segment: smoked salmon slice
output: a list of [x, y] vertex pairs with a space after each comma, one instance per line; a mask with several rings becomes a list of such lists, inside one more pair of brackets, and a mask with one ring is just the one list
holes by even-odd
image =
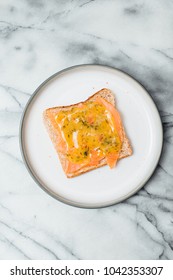
[[126, 157], [132, 155], [132, 149], [125, 132], [119, 112], [115, 107], [115, 100], [111, 90], [105, 88], [100, 90], [83, 102], [68, 106], [62, 106], [46, 109], [43, 114], [44, 122], [50, 137], [59, 156], [59, 158], [66, 176], [69, 178], [79, 175], [107, 164], [111, 169], [116, 166], [117, 162], [120, 158]]

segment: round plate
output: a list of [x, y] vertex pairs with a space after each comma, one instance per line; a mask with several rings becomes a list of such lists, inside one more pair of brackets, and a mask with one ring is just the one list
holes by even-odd
[[[111, 67], [99, 65], [80, 65], [66, 69], [55, 74], [42, 83], [34, 93], [30, 99], [25, 109], [21, 123], [20, 138], [21, 149], [24, 161], [30, 173], [36, 182], [46, 191], [51, 195], [61, 201], [78, 207], [95, 208], [111, 205], [126, 199], [140, 189], [151, 176], [158, 162], [161, 153], [163, 137], [161, 121], [156, 106], [144, 88], [130, 76], [117, 69]], [[130, 140], [133, 150], [133, 155], [129, 157], [119, 160], [115, 169], [110, 169], [107, 165], [71, 179], [66, 178], [53, 145], [44, 126], [42, 114], [46, 108], [72, 104], [83, 101], [96, 92], [105, 87], [110, 89], [115, 94], [116, 106], [120, 112], [127, 136]]]

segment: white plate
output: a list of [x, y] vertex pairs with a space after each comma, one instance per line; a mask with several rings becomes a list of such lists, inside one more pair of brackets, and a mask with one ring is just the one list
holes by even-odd
[[[162, 126], [158, 112], [154, 103], [144, 88], [132, 78], [119, 70], [110, 67], [98, 65], [81, 65], [66, 69], [53, 75], [42, 84], [34, 93], [28, 103], [24, 112], [21, 125], [21, 149], [24, 160], [29, 171], [35, 180], [43, 189], [56, 198], [64, 202], [75, 206], [92, 208], [108, 206], [121, 201], [125, 199], [133, 194], [142, 187], [152, 174], [158, 162], [161, 153], [163, 137], [162, 136]], [[67, 179], [62, 169], [56, 153], [43, 124], [42, 113], [46, 108], [76, 103], [84, 100], [97, 91], [105, 87], [110, 88], [115, 95], [117, 108], [121, 113], [126, 132], [133, 148], [133, 155], [127, 158], [118, 161], [116, 168], [112, 170], [107, 166], [102, 167], [84, 174], [75, 178]]]

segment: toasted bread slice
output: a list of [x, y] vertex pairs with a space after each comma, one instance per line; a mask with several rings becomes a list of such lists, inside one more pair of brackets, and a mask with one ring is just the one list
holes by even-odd
[[[73, 108], [79, 107], [89, 101], [94, 101], [99, 97], [100, 97], [115, 106], [115, 100], [114, 96], [110, 90], [105, 88], [104, 88], [97, 92], [86, 100], [85, 101], [68, 106], [63, 106], [50, 108], [45, 110], [43, 113], [44, 123], [47, 129], [49, 135], [51, 139], [58, 154], [60, 161], [65, 173], [68, 178], [74, 177], [107, 164], [107, 159], [104, 157], [95, 163], [91, 165], [81, 164], [76, 165], [74, 169], [72, 167], [70, 171], [66, 169], [69, 162], [69, 160], [66, 155], [67, 151], [64, 148], [62, 144], [62, 137], [61, 132], [58, 128], [56, 120], [56, 116], [61, 112], [64, 111], [68, 111]], [[119, 151], [118, 158], [119, 159], [130, 156], [132, 153], [132, 149], [128, 139], [125, 133], [124, 127], [123, 126], [121, 121], [121, 129], [123, 142], [122, 143], [121, 150]]]

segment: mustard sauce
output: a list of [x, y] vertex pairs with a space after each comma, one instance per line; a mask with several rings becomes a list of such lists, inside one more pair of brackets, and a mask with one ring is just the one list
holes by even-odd
[[95, 102], [89, 101], [79, 107], [74, 107], [68, 110], [59, 112], [55, 118], [56, 122], [60, 128], [63, 137], [67, 144], [68, 149], [67, 156], [70, 161], [74, 163], [81, 163], [85, 160], [90, 158], [92, 151], [95, 150], [100, 157], [104, 157], [110, 153], [119, 152], [121, 148], [122, 144], [115, 127], [113, 117], [104, 105], [99, 104]]

